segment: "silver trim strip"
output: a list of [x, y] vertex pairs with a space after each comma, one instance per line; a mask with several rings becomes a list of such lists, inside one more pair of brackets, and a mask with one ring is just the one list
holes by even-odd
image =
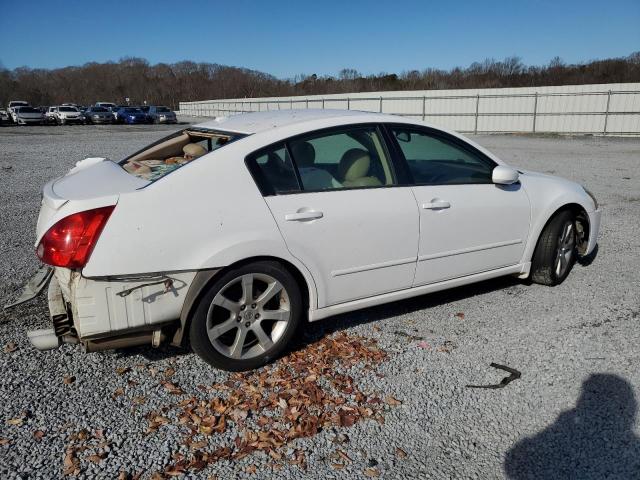
[[468, 253], [492, 249], [507, 246], [514, 245], [522, 243], [521, 239], [514, 240], [494, 243], [480, 246], [442, 252], [434, 254], [424, 255], [419, 256], [418, 259], [419, 262], [423, 261], [452, 256]]
[[379, 263], [339, 270], [332, 271], [331, 274], [334, 277], [340, 276], [372, 270], [413, 263], [417, 262], [416, 261], [416, 257], [407, 258], [398, 260], [393, 260]]

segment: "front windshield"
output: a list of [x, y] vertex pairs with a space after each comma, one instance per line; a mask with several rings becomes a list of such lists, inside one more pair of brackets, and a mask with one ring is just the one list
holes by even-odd
[[142, 113], [141, 109], [137, 108], [126, 108], [123, 110], [127, 113]]
[[78, 112], [78, 109], [74, 107], [65, 106], [61, 106], [59, 109], [59, 111], [64, 112]]
[[156, 107], [156, 111], [159, 112], [163, 113], [170, 112], [170, 111], [167, 107], [161, 106], [163, 107]]
[[95, 107], [89, 110], [92, 112], [107, 112], [109, 111], [105, 108], [101, 107]]
[[157, 180], [198, 158], [218, 149], [231, 142], [245, 136], [243, 134], [191, 128], [171, 135], [155, 143], [119, 163], [129, 173], [138, 177], [152, 182]]
[[19, 113], [41, 113], [38, 109], [31, 107], [20, 107], [18, 110]]

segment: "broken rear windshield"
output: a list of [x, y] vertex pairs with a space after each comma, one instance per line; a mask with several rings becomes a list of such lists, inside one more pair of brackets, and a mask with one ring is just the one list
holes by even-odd
[[203, 129], [189, 128], [171, 135], [151, 145], [120, 162], [122, 167], [131, 174], [152, 182], [157, 180], [185, 165], [233, 141], [245, 136], [241, 134]]

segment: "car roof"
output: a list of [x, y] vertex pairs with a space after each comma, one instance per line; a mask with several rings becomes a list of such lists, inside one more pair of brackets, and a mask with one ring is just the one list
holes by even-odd
[[226, 117], [221, 117], [193, 126], [200, 128], [247, 134], [252, 134], [264, 131], [318, 120], [335, 118], [337, 121], [341, 118], [349, 117], [351, 123], [355, 117], [361, 117], [362, 122], [398, 121], [399, 117], [390, 115], [376, 113], [351, 110], [327, 109], [288, 109], [286, 110], [274, 111], [254, 112]]

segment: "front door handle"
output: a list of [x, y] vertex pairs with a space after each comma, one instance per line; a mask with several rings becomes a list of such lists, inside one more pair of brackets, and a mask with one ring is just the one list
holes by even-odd
[[317, 211], [305, 211], [301, 212], [298, 212], [285, 215], [285, 221], [302, 221], [318, 219], [323, 217], [323, 212]]
[[450, 202], [442, 200], [437, 199], [433, 199], [431, 202], [422, 204], [422, 208], [425, 209], [437, 210], [444, 209], [452, 207], [451, 206]]

